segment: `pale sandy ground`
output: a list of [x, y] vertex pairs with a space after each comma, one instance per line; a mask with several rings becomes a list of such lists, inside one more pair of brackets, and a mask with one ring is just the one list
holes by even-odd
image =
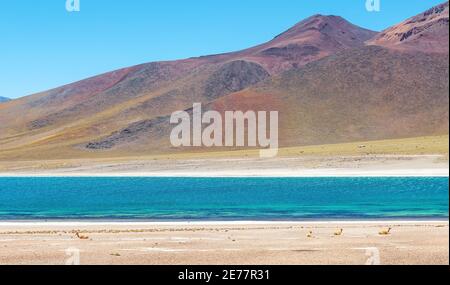
[[[138, 223], [0, 223], [0, 264], [65, 264], [74, 251], [80, 250], [80, 264], [180, 264], [184, 265], [205, 264], [284, 264], [349, 264], [364, 265], [371, 256], [375, 258], [379, 252], [380, 264], [449, 264], [449, 221], [435, 222], [416, 222], [359, 222], [263, 223], [168, 223], [164, 224]], [[393, 228], [390, 235], [385, 236], [379, 235], [379, 230], [389, 226]], [[74, 235], [77, 230], [89, 238], [83, 241]], [[342, 236], [335, 236], [334, 232], [339, 228], [344, 228]], [[311, 230], [313, 237], [306, 237]]]
[[354, 155], [352, 156], [312, 156], [290, 157], [279, 157], [271, 159], [247, 158], [241, 159], [237, 158], [189, 159], [152, 159], [116, 161], [73, 160], [61, 162], [57, 161], [29, 162], [14, 162], [14, 166], [3, 163], [7, 170], [0, 171], [0, 176], [147, 176], [196, 177], [200, 176], [211, 177], [215, 176], [224, 177], [255, 176], [274, 177], [300, 177], [339, 176], [449, 176], [449, 159], [442, 155]]

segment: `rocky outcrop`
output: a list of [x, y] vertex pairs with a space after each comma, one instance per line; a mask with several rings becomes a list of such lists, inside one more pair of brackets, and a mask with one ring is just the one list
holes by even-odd
[[158, 118], [148, 120], [144, 120], [136, 122], [121, 130], [113, 133], [109, 136], [102, 139], [98, 141], [88, 143], [85, 147], [92, 150], [103, 150], [110, 149], [119, 144], [123, 144], [129, 142], [135, 141], [143, 133], [156, 132], [161, 132], [163, 129], [163, 124], [165, 123], [169, 124], [170, 117], [156, 117]]
[[225, 64], [209, 77], [206, 83], [205, 92], [206, 97], [210, 99], [215, 99], [226, 94], [240, 91], [259, 82], [271, 76], [261, 65], [255, 63], [242, 60], [237, 61], [233, 61]]
[[449, 4], [447, 2], [430, 9], [382, 32], [369, 41], [368, 44], [373, 45], [377, 45], [399, 50], [408, 51], [416, 51], [438, 53], [448, 53], [449, 45]]

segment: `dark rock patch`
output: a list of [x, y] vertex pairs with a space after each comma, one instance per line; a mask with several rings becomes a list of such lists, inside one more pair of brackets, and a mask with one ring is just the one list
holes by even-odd
[[208, 99], [215, 99], [227, 94], [240, 91], [250, 86], [262, 81], [271, 75], [260, 65], [255, 63], [242, 60], [238, 60], [227, 63], [222, 66], [208, 78], [205, 88], [205, 94]]
[[318, 47], [310, 45], [301, 45], [292, 44], [282, 47], [275, 47], [262, 51], [262, 55], [269, 56], [280, 57], [287, 60], [297, 60], [309, 56], [314, 56], [319, 54], [320, 50]]
[[89, 142], [85, 147], [92, 150], [105, 150], [110, 149], [120, 144], [127, 143], [135, 141], [140, 138], [141, 134], [158, 134], [164, 130], [163, 125], [167, 123], [169, 124], [170, 116], [166, 116], [164, 117], [158, 117], [154, 119], [144, 120], [133, 123], [121, 130], [113, 133], [109, 136], [95, 142]]

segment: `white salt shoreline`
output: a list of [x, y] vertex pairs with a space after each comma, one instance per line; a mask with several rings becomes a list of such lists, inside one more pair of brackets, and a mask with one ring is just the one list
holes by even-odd
[[50, 222], [22, 221], [16, 221], [8, 222], [0, 221], [0, 228], [17, 227], [64, 227], [103, 226], [128, 226], [133, 227], [140, 226], [144, 227], [149, 226], [274, 226], [278, 225], [282, 226], [311, 225], [428, 225], [441, 224], [448, 225], [450, 220], [413, 220], [386, 220], [363, 220], [323, 221], [318, 220], [316, 221], [206, 221], [184, 222], [131, 222], [127, 221], [122, 222], [118, 221], [107, 222], [103, 221], [54, 221]]
[[302, 170], [282, 169], [261, 169], [241, 170], [235, 171], [231, 170], [221, 171], [177, 171], [133, 172], [82, 172], [71, 171], [65, 172], [60, 170], [52, 172], [14, 172], [0, 173], [0, 177], [170, 177], [174, 178], [176, 177], [215, 178], [237, 178], [260, 177], [276, 178], [291, 177], [293, 178], [298, 177], [449, 177], [449, 168], [432, 168], [428, 169], [394, 169], [372, 170], [350, 169], [306, 169]]

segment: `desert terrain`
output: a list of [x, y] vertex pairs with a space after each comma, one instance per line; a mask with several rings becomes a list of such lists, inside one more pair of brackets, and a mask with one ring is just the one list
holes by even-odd
[[[279, 264], [353, 264], [357, 265], [372, 264], [440, 264], [444, 265], [449, 263], [449, 229], [448, 221], [436, 222], [404, 222], [288, 222], [258, 223], [254, 222], [202, 223], [76, 223], [0, 223], [0, 264], [49, 264], [62, 265], [73, 262], [74, 254], [79, 254], [79, 264], [153, 264], [157, 265], [168, 264], [172, 265], [219, 264], [238, 265]], [[383, 234], [390, 228], [389, 234]]]

